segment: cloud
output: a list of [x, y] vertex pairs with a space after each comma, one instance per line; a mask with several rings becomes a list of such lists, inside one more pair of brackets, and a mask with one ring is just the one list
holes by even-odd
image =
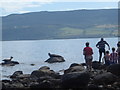
[[5, 14], [12, 13], [21, 13], [21, 11], [25, 11], [22, 9], [33, 7], [39, 7], [43, 5], [44, 4], [50, 3], [54, 1], [55, 0], [0, 0], [0, 8], [3, 14], [7, 13]]
[[25, 8], [37, 7], [41, 7], [42, 5], [47, 4], [54, 2], [117, 2], [120, 0], [0, 0], [0, 12], [1, 10], [3, 14], [6, 15], [13, 13], [20, 13], [24, 11], [24, 12], [28, 12], [28, 10], [25, 11]]
[[53, 2], [119, 2], [119, 0], [56, 0]]

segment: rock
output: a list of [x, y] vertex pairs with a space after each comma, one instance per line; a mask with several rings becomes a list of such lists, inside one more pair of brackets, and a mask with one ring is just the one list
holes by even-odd
[[51, 69], [47, 66], [43, 66], [42, 68], [41, 66], [39, 70], [49, 70]]
[[39, 78], [43, 76], [50, 76], [55, 78], [59, 78], [60, 74], [59, 76], [59, 73], [57, 73], [52, 70], [50, 70], [50, 68], [45, 66], [43, 67], [42, 67], [38, 70], [36, 70], [32, 72], [30, 77], [33, 78]]
[[45, 80], [39, 84], [39, 88], [54, 88], [53, 85], [54, 87], [53, 83], [47, 80]]
[[30, 64], [31, 66], [35, 66], [35, 64]]
[[70, 68], [75, 66], [79, 66], [81, 64], [76, 63], [72, 63], [70, 66]]
[[89, 73], [85, 72], [72, 72], [74, 73], [70, 73], [64, 74], [61, 78], [61, 83], [63, 88], [85, 88], [87, 85], [90, 79], [90, 77]]
[[23, 73], [22, 71], [17, 71], [13, 73], [14, 74], [9, 77], [11, 78], [15, 78], [20, 75], [24, 74]]
[[25, 88], [23, 84], [19, 82], [17, 83], [15, 83], [11, 84], [11, 88], [24, 89]]
[[1, 63], [1, 65], [12, 66], [17, 65], [15, 64], [19, 64], [19, 62], [15, 61], [9, 61]]
[[95, 76], [93, 80], [94, 84], [101, 84], [99, 85], [103, 84], [101, 85], [107, 84], [105, 85], [112, 84], [117, 80], [117, 77], [111, 73], [109, 72], [105, 72], [107, 73], [100, 74], [96, 76]]
[[52, 88], [53, 88], [53, 83], [49, 81], [45, 80], [43, 82], [39, 83], [32, 83], [30, 87], [32, 89], [38, 89], [42, 88], [40, 89], [47, 88], [45, 89], [50, 88], [48, 89]]
[[112, 73], [113, 74], [118, 75], [116, 76], [120, 76], [120, 64], [112, 64], [114, 65], [110, 65], [107, 69], [107, 71]]
[[92, 68], [95, 69], [101, 69], [101, 64], [97, 61], [93, 61], [92, 64]]
[[85, 70], [85, 67], [79, 64], [71, 64], [71, 65], [68, 69], [64, 70], [64, 74], [74, 72], [80, 72]]
[[64, 62], [65, 60], [62, 56], [58, 55], [54, 55], [56, 54], [52, 55], [48, 55], [51, 57], [44, 62], [52, 63], [59, 62]]

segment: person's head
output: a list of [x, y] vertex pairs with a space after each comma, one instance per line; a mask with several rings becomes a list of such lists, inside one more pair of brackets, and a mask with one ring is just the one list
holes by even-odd
[[13, 59], [12, 55], [10, 58], [11, 59]]
[[101, 41], [104, 41], [103, 37], [102, 39], [101, 37]]
[[117, 44], [117, 47], [120, 47], [120, 40]]
[[86, 47], [89, 47], [89, 42], [86, 42]]
[[106, 51], [106, 54], [109, 54], [109, 51]]
[[113, 53], [115, 50], [114, 46], [112, 49]]

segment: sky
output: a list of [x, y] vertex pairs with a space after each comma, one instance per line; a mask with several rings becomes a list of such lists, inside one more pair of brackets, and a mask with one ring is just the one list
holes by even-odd
[[118, 8], [118, 4], [119, 0], [0, 0], [0, 16], [6, 16], [12, 14], [19, 14], [33, 12], [48, 11], [65, 11], [72, 10], [87, 9], [105, 9]]

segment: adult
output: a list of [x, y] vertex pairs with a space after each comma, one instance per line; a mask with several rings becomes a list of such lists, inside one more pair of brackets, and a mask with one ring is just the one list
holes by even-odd
[[105, 45], [107, 45], [110, 51], [110, 47], [109, 44], [105, 41], [104, 40], [102, 37], [101, 39], [96, 45], [96, 46], [99, 50], [99, 63], [101, 63], [102, 54], [103, 52], [105, 56]]
[[92, 68], [92, 63], [93, 55], [92, 57], [93, 51], [91, 47], [89, 47], [89, 42], [86, 42], [86, 46], [83, 50], [83, 55], [85, 56], [85, 60], [87, 67], [87, 69], [91, 70]]

